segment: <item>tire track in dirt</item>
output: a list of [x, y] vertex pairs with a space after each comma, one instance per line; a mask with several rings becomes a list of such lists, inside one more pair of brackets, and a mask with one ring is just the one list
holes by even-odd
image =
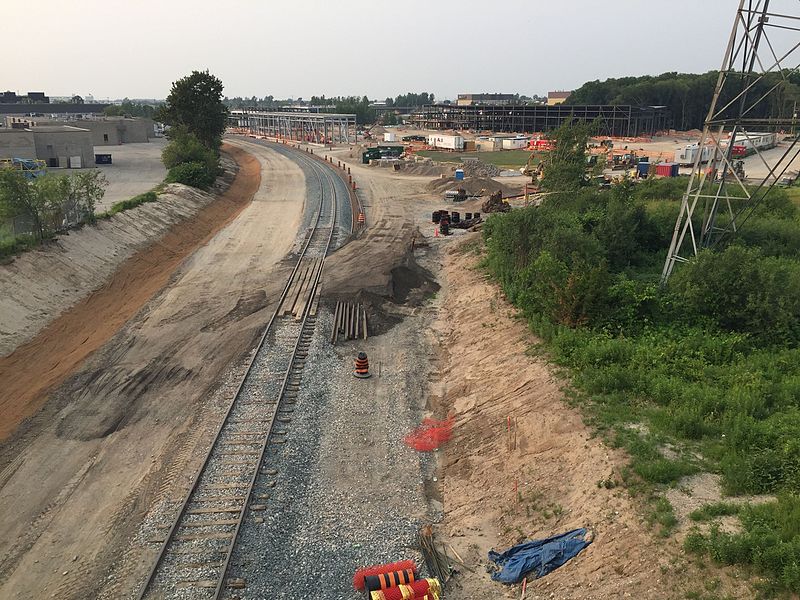
[[182, 262], [228, 224], [247, 206], [260, 184], [260, 166], [258, 160], [244, 150], [226, 144], [222, 149], [239, 164], [239, 171], [228, 190], [216, 200], [193, 216], [174, 226], [163, 236], [127, 259], [104, 285], [55, 319], [32, 339], [7, 356], [0, 358], [0, 414], [0, 440], [5, 439], [25, 419], [36, 413], [50, 392], [67, 378], [85, 359], [106, 342], [164, 286]]

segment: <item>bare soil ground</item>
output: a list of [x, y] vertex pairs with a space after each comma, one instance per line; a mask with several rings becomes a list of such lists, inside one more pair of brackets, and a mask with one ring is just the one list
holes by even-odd
[[[594, 533], [594, 543], [562, 568], [528, 586], [528, 598], [586, 599], [631, 598], [684, 598], [687, 591], [702, 590], [702, 579], [721, 578], [717, 593], [738, 598], [752, 598], [753, 591], [732, 576], [709, 567], [702, 573], [686, 558], [675, 539], [659, 539], [643, 518], [647, 508], [631, 497], [623, 487], [608, 489], [597, 484], [605, 479], [621, 481], [619, 471], [628, 462], [623, 452], [609, 448], [586, 427], [577, 409], [568, 405], [562, 392], [565, 383], [544, 359], [526, 352], [536, 341], [499, 291], [477, 267], [477, 233], [446, 249], [443, 257], [441, 307], [434, 327], [441, 339], [440, 380], [432, 389], [429, 404], [434, 414], [455, 416], [454, 436], [441, 455], [441, 485], [445, 514], [441, 531], [474, 572], [462, 570], [447, 597], [453, 600], [519, 596], [519, 592], [492, 582], [485, 570], [488, 551], [586, 526]], [[507, 434], [509, 420], [516, 425], [516, 449]]]
[[[142, 249], [122, 263], [112, 277], [85, 299], [59, 315], [34, 337], [0, 360], [0, 380], [7, 382], [0, 391], [0, 408], [3, 416], [0, 422], [0, 438], [14, 430], [24, 418], [34, 414], [49, 391], [59, 384], [88, 356], [108, 340], [164, 285], [181, 262], [229, 222], [248, 204], [259, 184], [259, 171], [257, 161], [237, 148], [231, 148], [230, 152], [240, 163], [241, 171], [226, 192], [216, 201], [189, 190], [176, 190], [183, 196], [200, 196], [198, 202], [206, 205], [187, 220], [174, 219], [174, 223], [179, 223], [154, 243]], [[58, 269], [63, 258], [69, 259], [69, 252], [41, 252], [34, 263], [42, 267], [48, 261]], [[127, 220], [136, 220], [141, 212], [153, 210], [150, 205], [135, 208], [123, 217]], [[20, 272], [8, 283], [22, 287]], [[45, 277], [39, 274], [37, 283], [41, 284]], [[77, 231], [72, 236], [80, 237], [83, 231]]]
[[[114, 298], [132, 318], [114, 317], [76, 305], [74, 314], [83, 316], [78, 332], [99, 328], [97, 350], [81, 363], [71, 355], [83, 349], [68, 349], [60, 360], [53, 360], [53, 369], [62, 369], [62, 361], [71, 361], [76, 370], [3, 445], [0, 487], [0, 598], [33, 598], [51, 597], [70, 599], [98, 597], [116, 598], [131, 593], [149, 558], [122, 553], [154, 502], [184, 485], [217, 422], [209, 392], [219, 384], [222, 371], [250, 348], [278, 294], [283, 276], [279, 261], [291, 247], [302, 212], [305, 189], [303, 173], [291, 161], [266, 148], [236, 141], [243, 166], [238, 199], [228, 198], [234, 209], [206, 216], [211, 229], [193, 230], [194, 243], [183, 253], [184, 239], [163, 238], [139, 258], [143, 266], [118, 272], [109, 285], [117, 285]], [[53, 331], [53, 344], [66, 344], [61, 338], [75, 337], [82, 343], [86, 335]], [[3, 371], [2, 380], [17, 383], [20, 375]], [[122, 328], [116, 335], [107, 321], [117, 319]], [[127, 306], [127, 297], [135, 297], [138, 307]], [[164, 262], [172, 269], [149, 271]], [[214, 235], [237, 211], [239, 216]], [[264, 176], [258, 186], [258, 163]], [[188, 252], [206, 243], [186, 260]]]

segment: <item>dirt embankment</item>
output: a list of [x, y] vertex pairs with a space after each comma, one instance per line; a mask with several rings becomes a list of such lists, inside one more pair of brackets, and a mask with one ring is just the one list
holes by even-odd
[[[485, 570], [488, 549], [503, 550], [516, 543], [586, 527], [594, 532], [594, 543], [566, 565], [528, 587], [527, 598], [581, 599], [636, 598], [685, 598], [688, 591], [702, 589], [702, 579], [721, 578], [717, 593], [743, 599], [753, 594], [740, 582], [708, 566], [702, 573], [685, 556], [675, 539], [659, 539], [643, 518], [647, 508], [639, 505], [621, 484], [620, 470], [627, 461], [623, 452], [608, 448], [584, 423], [577, 409], [568, 405], [562, 390], [565, 384], [544, 359], [525, 353], [535, 341], [496, 287], [476, 268], [479, 258], [473, 251], [480, 239], [474, 234], [444, 251], [440, 315], [434, 327], [441, 339], [440, 380], [432, 385], [430, 408], [437, 416], [454, 415], [453, 437], [441, 455], [441, 487], [444, 509], [442, 532], [475, 572], [461, 571], [448, 594], [450, 600], [472, 600], [478, 598], [520, 597], [518, 592], [491, 581]], [[617, 486], [600, 484], [616, 480]], [[508, 435], [509, 423], [516, 434]]]
[[[233, 219], [250, 201], [260, 182], [259, 162], [241, 149], [226, 146], [225, 151], [239, 166], [239, 173], [234, 179], [234, 170], [229, 168], [228, 189], [219, 196], [172, 184], [159, 200], [116, 215], [109, 221], [73, 232], [43, 250], [30, 253], [1, 268], [0, 283], [3, 301], [0, 311], [2, 322], [2, 348], [9, 351], [21, 340], [26, 340], [11, 353], [0, 358], [0, 412], [0, 439], [4, 438], [23, 420], [35, 412], [49, 391], [64, 380], [90, 354], [111, 338], [169, 279], [180, 263]], [[14, 328], [14, 318], [19, 319], [19, 325]]]

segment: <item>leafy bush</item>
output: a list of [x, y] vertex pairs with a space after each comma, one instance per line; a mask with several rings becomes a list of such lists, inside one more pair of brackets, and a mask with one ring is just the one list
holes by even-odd
[[200, 189], [208, 189], [213, 183], [216, 177], [216, 173], [208, 169], [207, 165], [199, 162], [190, 162], [176, 165], [170, 169], [165, 180], [168, 183], [179, 183]]
[[5, 257], [20, 253], [39, 245], [40, 241], [33, 236], [17, 236], [0, 240], [0, 257]]
[[185, 163], [202, 163], [209, 172], [216, 172], [218, 157], [214, 150], [208, 148], [193, 134], [188, 132], [183, 128], [179, 127], [170, 132], [170, 142], [162, 152], [162, 161], [168, 170]]
[[796, 292], [800, 287], [800, 262], [786, 258], [764, 257], [759, 250], [733, 246], [721, 252], [702, 252], [695, 260], [676, 272], [671, 281], [671, 288], [677, 296], [676, 302], [693, 315], [702, 318], [706, 318], [723, 330], [746, 332], [770, 342], [780, 341], [792, 344], [800, 343], [800, 296]]

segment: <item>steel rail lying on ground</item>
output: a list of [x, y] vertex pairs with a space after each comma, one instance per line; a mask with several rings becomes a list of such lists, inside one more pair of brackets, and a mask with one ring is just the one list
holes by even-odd
[[[175, 536], [181, 527], [213, 527], [234, 525], [233, 532], [211, 533], [207, 539], [229, 539], [222, 562], [215, 581], [195, 581], [182, 583], [203, 583], [199, 587], [214, 588], [212, 598], [219, 598], [224, 588], [227, 571], [242, 523], [248, 511], [254, 486], [266, 451], [272, 438], [276, 419], [281, 411], [281, 403], [293, 377], [298, 379], [298, 351], [304, 339], [310, 336], [315, 317], [310, 317], [321, 278], [325, 257], [331, 249], [337, 220], [337, 194], [331, 169], [322, 167], [318, 162], [297, 153], [299, 160], [312, 169], [319, 184], [320, 201], [316, 217], [298, 255], [297, 260], [279, 298], [275, 309], [261, 337], [241, 379], [201, 466], [198, 470], [152, 566], [137, 595], [138, 600], [146, 599], [157, 587], [158, 575], [164, 571], [165, 560], [174, 544], [181, 540]], [[297, 318], [300, 322], [271, 416], [264, 420], [264, 427], [258, 432], [239, 432], [225, 430], [229, 427], [236, 429], [231, 418], [240, 401], [244, 407], [248, 406], [242, 398], [242, 393], [260, 357], [266, 359], [270, 349], [265, 343], [282, 311], [283, 306], [310, 249], [322, 255], [311, 269], [304, 304]], [[224, 455], [219, 447], [232, 444], [221, 441], [226, 434], [241, 436], [253, 435], [262, 437], [255, 463], [230, 463], [253, 467], [247, 484], [209, 484], [214, 490], [220, 485], [246, 489], [242, 495], [205, 500], [218, 502], [233, 499], [241, 502], [234, 521], [187, 522], [198, 514], [224, 514], [236, 512], [235, 508], [217, 509], [213, 508], [199, 509], [193, 513], [187, 510], [191, 503], [203, 503], [197, 497], [203, 490], [200, 482], [206, 474], [213, 480], [215, 473], [206, 473], [214, 457]], [[329, 232], [321, 222], [326, 206], [326, 188], [328, 192], [331, 213]], [[234, 444], [254, 446], [260, 442], [239, 441]], [[223, 550], [211, 547], [207, 554], [218, 554]], [[199, 569], [196, 563], [189, 563], [184, 569]], [[199, 564], [217, 564], [213, 561]], [[268, 405], [266, 397], [263, 405]]]

